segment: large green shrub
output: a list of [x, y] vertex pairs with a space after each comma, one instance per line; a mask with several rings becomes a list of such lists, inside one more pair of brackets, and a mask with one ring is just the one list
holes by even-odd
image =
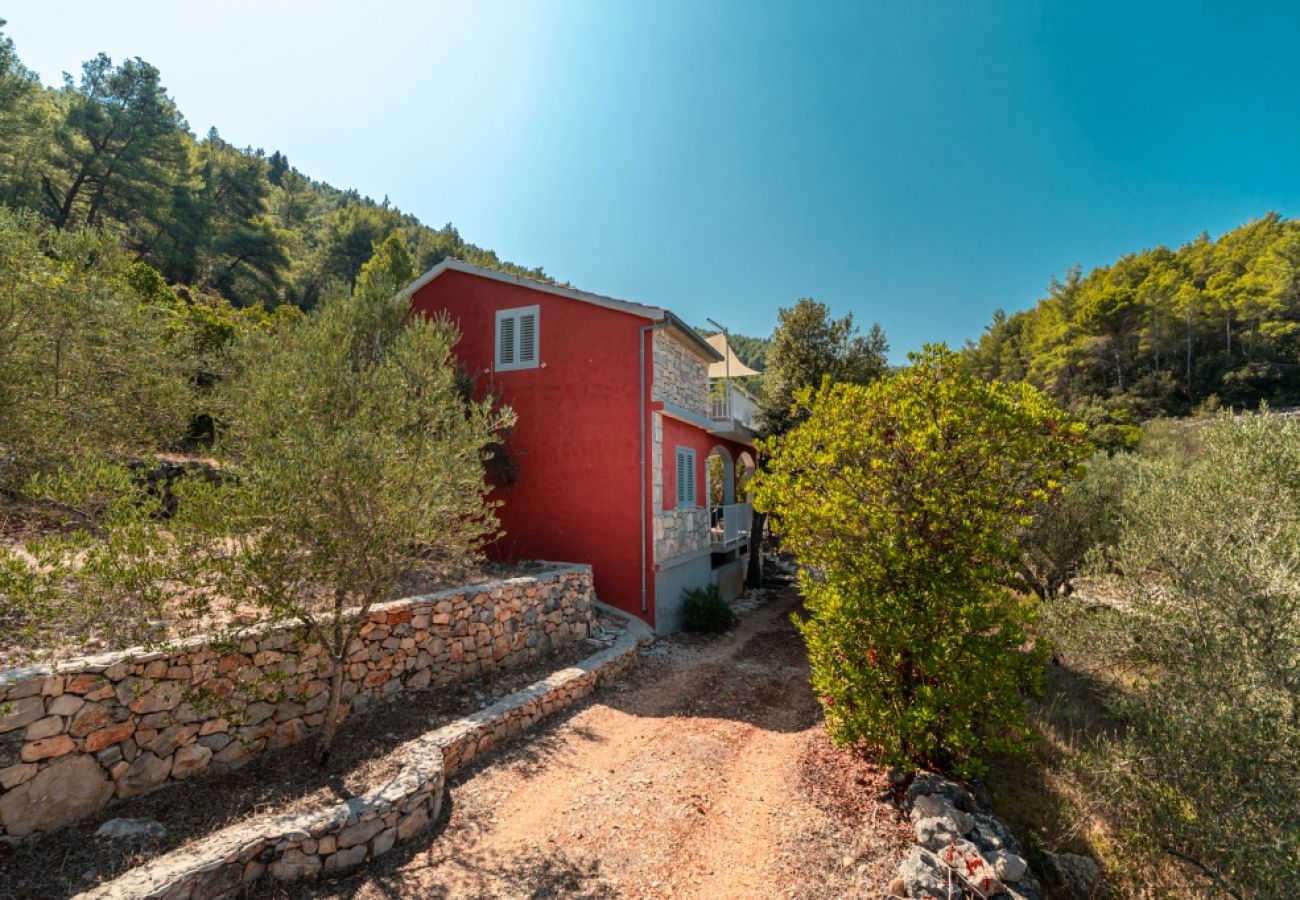
[[172, 339], [167, 312], [143, 300], [129, 282], [130, 256], [119, 248], [116, 236], [96, 231], [59, 231], [29, 216], [0, 208], [0, 492], [16, 494], [32, 474], [53, 472], [88, 456], [108, 458], [154, 451], [182, 437], [192, 408], [190, 364]]
[[913, 356], [911, 366], [868, 386], [834, 384], [811, 398], [808, 419], [769, 445], [771, 467], [757, 478], [757, 503], [781, 516], [785, 543], [807, 568], [800, 578], [810, 615], [799, 624], [808, 647], [814, 688], [824, 704], [831, 736], [841, 743], [866, 742], [892, 763], [938, 765], [963, 774], [978, 770], [985, 755], [1019, 748], [1026, 733], [1020, 691], [1034, 688], [1041, 676], [1041, 653], [1026, 650], [1024, 627], [1033, 613], [1008, 590], [1017, 564], [1016, 530], [1087, 452], [1082, 427], [1070, 425], [1042, 394], [1029, 386], [986, 383], [960, 372], [958, 358], [944, 347]]
[[1127, 728], [1095, 746], [1081, 773], [1111, 820], [1120, 823], [1130, 838], [1124, 852], [1130, 859], [1170, 854], [1194, 861], [1216, 877], [1216, 891], [1230, 886], [1239, 896], [1284, 897], [1300, 879], [1300, 543], [1300, 422], [1271, 414], [1234, 417], [1224, 414], [1158, 451], [1157, 443], [1137, 459], [1121, 498], [1121, 535], [1106, 568], [1112, 573], [1111, 602], [1102, 597], [1051, 605], [1044, 622], [1072, 665], [1087, 669], [1119, 689], [1110, 695]]

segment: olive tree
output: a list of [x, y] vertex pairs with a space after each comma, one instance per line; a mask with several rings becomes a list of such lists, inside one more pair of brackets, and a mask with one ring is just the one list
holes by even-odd
[[182, 436], [193, 408], [191, 365], [177, 342], [171, 311], [146, 301], [129, 283], [131, 257], [120, 249], [116, 236], [96, 231], [57, 230], [27, 215], [0, 209], [0, 489], [13, 497], [33, 474], [53, 472], [89, 456], [108, 459], [158, 450]]
[[871, 745], [890, 763], [939, 766], [963, 774], [979, 769], [982, 756], [1017, 749], [1026, 735], [1021, 690], [1034, 688], [1041, 678], [1042, 653], [1026, 651], [1026, 627], [1034, 612], [1011, 591], [1018, 562], [1016, 532], [1087, 454], [1082, 427], [1070, 424], [1042, 393], [1027, 385], [987, 383], [961, 373], [957, 355], [940, 346], [912, 356], [910, 366], [867, 385], [837, 384], [803, 396], [807, 417], [785, 435], [766, 442], [770, 465], [756, 476], [756, 502], [781, 516], [785, 544], [802, 564], [801, 581], [809, 616], [797, 621], [809, 650], [813, 687], [825, 707], [828, 729], [838, 743]]
[[1068, 481], [1060, 492], [1041, 504], [1034, 512], [1031, 524], [1020, 531], [1020, 576], [1026, 586], [1042, 600], [1050, 600], [1073, 592], [1075, 579], [1083, 572], [1090, 556], [1097, 553], [1106, 554], [1117, 538], [1118, 528], [1119, 496], [1134, 462], [1130, 455], [1122, 453], [1111, 456], [1099, 451], [1089, 460], [1081, 477]]
[[402, 576], [423, 565], [457, 565], [477, 561], [483, 540], [496, 534], [497, 522], [483, 475], [489, 447], [513, 416], [495, 408], [491, 397], [475, 402], [466, 397], [451, 354], [457, 335], [447, 322], [408, 317], [408, 299], [392, 293], [390, 284], [367, 283], [353, 297], [337, 291], [300, 324], [246, 334], [233, 352], [233, 368], [226, 378], [217, 451], [227, 475], [218, 485], [191, 484], [181, 502], [183, 525], [203, 537], [196, 555], [207, 555], [205, 590], [242, 609], [258, 608], [269, 619], [298, 621], [308, 639], [319, 642], [332, 666], [331, 693], [324, 723], [320, 759], [326, 761], [344, 699], [346, 655], [372, 605], [389, 597]]
[[1195, 427], [1195, 440], [1141, 454], [1131, 469], [1119, 503], [1120, 535], [1106, 567], [1114, 600], [1049, 604], [1044, 624], [1072, 662], [1115, 686], [1109, 699], [1127, 727], [1095, 747], [1083, 776], [1107, 813], [1134, 837], [1126, 849], [1130, 859], [1170, 854], [1193, 862], [1216, 882], [1216, 890], [1239, 896], [1285, 896], [1300, 874], [1300, 620], [1300, 422], [1274, 414], [1220, 417]]

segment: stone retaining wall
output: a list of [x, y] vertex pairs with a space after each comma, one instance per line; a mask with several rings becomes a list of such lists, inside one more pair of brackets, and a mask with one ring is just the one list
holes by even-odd
[[[54, 830], [98, 811], [111, 799], [130, 797], [208, 771], [237, 769], [254, 753], [295, 744], [323, 724], [332, 667], [317, 644], [303, 646], [292, 626], [274, 625], [221, 637], [192, 638], [167, 651], [134, 650], [0, 672], [0, 839]], [[349, 651], [343, 695], [345, 712], [408, 690], [467, 679], [496, 668], [521, 665], [589, 635], [594, 599], [590, 566], [558, 565], [546, 572], [393, 601], [374, 607]]]
[[637, 662], [637, 638], [626, 632], [612, 647], [513, 694], [476, 713], [405, 744], [394, 753], [400, 761], [398, 773], [391, 781], [347, 802], [305, 813], [267, 816], [222, 831], [130, 871], [115, 880], [77, 896], [77, 900], [215, 900], [235, 895], [251, 882], [264, 876], [293, 881], [347, 869], [387, 853], [394, 845], [423, 831], [437, 816], [442, 804], [445, 776], [495, 744], [524, 731], [546, 715], [564, 709], [599, 686], [631, 670]]

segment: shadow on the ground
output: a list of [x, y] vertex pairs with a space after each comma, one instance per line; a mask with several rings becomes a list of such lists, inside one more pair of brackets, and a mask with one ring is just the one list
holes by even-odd
[[[984, 780], [991, 794], [996, 814], [1003, 819], [1020, 839], [1032, 868], [1043, 878], [1044, 852], [1072, 852], [1099, 859], [1098, 850], [1088, 838], [1085, 828], [1088, 812], [1058, 786], [1066, 765], [1068, 759], [1099, 741], [1122, 735], [1126, 723], [1114, 713], [1110, 700], [1115, 687], [1085, 671], [1062, 663], [1047, 668], [1044, 695], [1029, 704], [1029, 720], [1037, 735], [1027, 757], [994, 759]], [[1056, 895], [1048, 884], [1048, 900]]]
[[576, 861], [559, 849], [537, 847], [505, 857], [481, 851], [472, 835], [456, 834], [443, 839], [455, 805], [450, 791], [437, 820], [426, 835], [396, 848], [380, 860], [339, 877], [295, 884], [264, 880], [249, 887], [241, 896], [246, 900], [306, 900], [310, 898], [352, 898], [365, 888], [368, 895], [394, 899], [418, 897], [430, 900], [475, 900], [507, 896], [537, 900], [568, 897], [574, 900], [608, 900], [619, 896], [618, 887], [601, 873], [599, 861]]

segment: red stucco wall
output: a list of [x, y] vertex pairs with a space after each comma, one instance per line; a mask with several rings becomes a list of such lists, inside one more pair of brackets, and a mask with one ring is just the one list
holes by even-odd
[[[680, 446], [694, 449], [696, 453], [696, 490], [697, 506], [703, 506], [707, 501], [706, 485], [707, 459], [715, 447], [722, 447], [732, 459], [735, 472], [741, 470], [740, 454], [749, 449], [730, 441], [720, 439], [693, 425], [667, 416], [663, 416], [663, 441], [662, 476], [664, 488], [662, 502], [662, 510], [676, 509], [676, 448]], [[744, 497], [736, 497], [738, 502], [743, 501]], [[655, 403], [657, 409], [663, 405]]]
[[[480, 385], [512, 407], [519, 417], [508, 446], [518, 469], [518, 482], [494, 494], [504, 504], [498, 511], [505, 534], [489, 548], [497, 559], [543, 559], [591, 563], [600, 600], [641, 616], [639, 467], [638, 336], [647, 319], [521, 286], [449, 270], [419, 290], [412, 299], [413, 310], [428, 314], [445, 310], [462, 333], [455, 352]], [[539, 305], [538, 344], [541, 368], [493, 372], [495, 311], [530, 305]], [[647, 584], [649, 599], [654, 597], [652, 579]]]

